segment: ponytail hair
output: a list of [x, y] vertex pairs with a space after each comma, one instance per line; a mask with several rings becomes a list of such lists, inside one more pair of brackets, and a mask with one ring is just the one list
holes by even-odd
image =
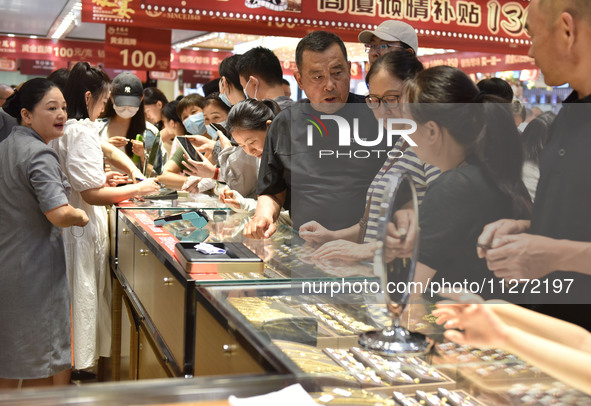
[[226, 130], [230, 133], [234, 130], [251, 130], [266, 131], [267, 127], [267, 121], [274, 119], [281, 109], [277, 103], [273, 100], [269, 99], [258, 100], [254, 99], [247, 99], [233, 106], [228, 115], [226, 122]]
[[66, 83], [64, 95], [67, 103], [67, 108], [68, 118], [72, 118], [78, 120], [89, 118], [88, 108], [85, 97], [86, 92], [90, 92], [93, 100], [97, 101], [102, 94], [109, 89], [110, 79], [106, 73], [100, 67], [93, 67], [87, 62], [79, 62], [74, 65], [70, 72]]
[[501, 192], [511, 200], [514, 218], [527, 218], [531, 210], [531, 201], [521, 177], [523, 162], [523, 153], [518, 131], [513, 120], [510, 103], [504, 103], [501, 98], [480, 91], [468, 76], [458, 69], [447, 66], [438, 66], [421, 71], [415, 78], [406, 82], [404, 91], [405, 101], [409, 102], [407, 109], [418, 124], [423, 124], [432, 120], [445, 130], [460, 144], [466, 148], [466, 162], [480, 167], [487, 178], [491, 180]]
[[44, 78], [33, 78], [23, 84], [8, 98], [3, 106], [4, 111], [17, 119], [18, 124], [21, 124], [22, 120], [21, 110], [24, 108], [31, 113], [50, 90], [55, 87], [59, 87], [53, 82]]

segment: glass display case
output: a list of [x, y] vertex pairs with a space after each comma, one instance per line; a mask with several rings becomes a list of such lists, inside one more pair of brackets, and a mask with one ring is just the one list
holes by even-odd
[[[115, 206], [110, 210], [111, 250], [111, 267], [116, 280], [114, 287], [114, 325], [121, 327], [115, 329], [113, 357], [115, 364], [113, 379], [118, 380], [127, 377], [134, 379], [202, 375], [214, 373], [249, 373], [274, 370], [267, 365], [249, 358], [248, 351], [244, 354], [245, 362], [236, 367], [234, 361], [224, 368], [225, 352], [220, 353], [213, 366], [205, 369], [196, 368], [200, 344], [197, 339], [198, 324], [204, 324], [206, 329], [224, 330], [203, 313], [199, 316], [195, 298], [196, 286], [211, 285], [263, 284], [300, 279], [311, 280], [347, 278], [373, 278], [371, 264], [362, 262], [353, 264], [333, 261], [313, 261], [310, 257], [313, 248], [306, 245], [289, 225], [279, 225], [278, 230], [269, 240], [255, 240], [243, 238], [242, 230], [249, 218], [247, 214], [237, 213], [222, 205], [212, 197], [200, 194], [172, 200], [141, 200]], [[206, 255], [196, 254], [195, 245], [205, 243], [227, 250], [224, 254]], [[230, 347], [237, 345], [228, 337]]]
[[[434, 324], [430, 311], [432, 305], [424, 300], [412, 301], [402, 318], [410, 330], [423, 332], [433, 344], [431, 351], [422, 356], [398, 356], [386, 357], [361, 348], [358, 343], [359, 333], [386, 326], [391, 320], [379, 295], [347, 293], [315, 293], [307, 282], [293, 282], [247, 286], [203, 286], [198, 288], [197, 300], [222, 324], [229, 326], [247, 343], [250, 350], [258, 353], [277, 371], [288, 373], [301, 379], [313, 377], [325, 394], [333, 394], [334, 390], [355, 393], [368, 393], [377, 394], [401, 405], [510, 405], [591, 404], [591, 398], [561, 382], [555, 380], [538, 369], [499, 349], [481, 349], [453, 344], [444, 340], [440, 327]], [[374, 404], [369, 401], [354, 404]]]

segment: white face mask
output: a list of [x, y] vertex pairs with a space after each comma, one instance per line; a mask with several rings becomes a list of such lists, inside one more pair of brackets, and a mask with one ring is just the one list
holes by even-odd
[[113, 105], [114, 109], [118, 116], [122, 118], [127, 119], [132, 117], [139, 111], [139, 107], [125, 106], [121, 106]]

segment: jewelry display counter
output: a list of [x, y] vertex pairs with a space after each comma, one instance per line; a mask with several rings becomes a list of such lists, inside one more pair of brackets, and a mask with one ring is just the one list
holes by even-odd
[[576, 405], [591, 404], [591, 398], [563, 383], [557, 381], [533, 366], [525, 363], [513, 355], [497, 349], [481, 349], [445, 342], [438, 326], [434, 325], [429, 315], [431, 304], [424, 302], [412, 303], [403, 318], [412, 330], [424, 332], [433, 343], [431, 351], [424, 355], [401, 357], [386, 357], [359, 347], [357, 334], [366, 330], [382, 328], [391, 320], [377, 296], [363, 294], [309, 295], [306, 282], [293, 281], [263, 285], [243, 286], [202, 286], [197, 288], [197, 301], [205, 307], [213, 317], [241, 332], [244, 339], [279, 371], [284, 371], [300, 379], [312, 377], [322, 388], [322, 393], [334, 395], [334, 390], [355, 393], [357, 397], [367, 397], [367, 402], [357, 399], [355, 403], [344, 402], [335, 404], [375, 404], [374, 394], [399, 405], [546, 405], [563, 404]]
[[[282, 226], [270, 240], [244, 240], [241, 231], [248, 218], [222, 207], [211, 201], [174, 202], [170, 205], [122, 205], [111, 210], [112, 266], [116, 281], [115, 298], [114, 323], [118, 336], [113, 345], [114, 379], [142, 379], [164, 377], [200, 377], [216, 375], [232, 376], [281, 374], [304, 383], [318, 404], [343, 405], [417, 405], [507, 405], [588, 404], [590, 398], [500, 350], [471, 348], [444, 342], [440, 328], [433, 323], [431, 302], [413, 301], [401, 318], [410, 331], [426, 334], [433, 345], [429, 354], [406, 357], [386, 357], [365, 350], [358, 344], [359, 334], [386, 327], [392, 320], [381, 294], [372, 294], [367, 284], [377, 283], [371, 264], [317, 263], [311, 259], [311, 251], [288, 226]], [[263, 261], [259, 269], [250, 264], [229, 268], [199, 264], [188, 267], [179, 260], [176, 244], [183, 241], [188, 246], [204, 241], [210, 243], [235, 243], [257, 255]], [[186, 219], [156, 227], [153, 220], [197, 207], [203, 209], [210, 221], [201, 229]], [[344, 293], [344, 287], [352, 288], [355, 293]]]
[[[202, 375], [258, 373], [277, 370], [263, 358], [256, 359], [251, 356], [257, 352], [245, 350], [243, 340], [223, 323], [212, 319], [196, 300], [196, 286], [213, 285], [264, 284], [279, 280], [333, 278], [344, 272], [338, 265], [326, 264], [321, 267], [301, 261], [309, 253], [297, 239], [289, 226], [280, 226], [278, 231], [269, 241], [243, 239], [242, 230], [249, 217], [221, 206], [211, 197], [198, 195], [197, 200], [150, 201], [136, 202], [114, 206], [110, 212], [111, 244], [111, 267], [116, 280], [114, 284], [112, 380]], [[230, 249], [235, 261], [229, 263], [228, 258], [190, 263], [180, 254], [179, 243], [188, 250], [201, 241]], [[371, 275], [371, 267], [366, 264], [346, 268], [347, 274], [355, 276]], [[208, 220], [205, 225], [192, 220], [198, 207]], [[158, 221], [158, 227], [154, 221], [171, 216], [182, 217], [174, 221]], [[191, 216], [179, 214], [191, 211]]]

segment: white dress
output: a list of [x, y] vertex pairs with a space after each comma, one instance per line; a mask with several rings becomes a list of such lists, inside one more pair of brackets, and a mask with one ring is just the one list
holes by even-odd
[[103, 167], [103, 155], [98, 134], [98, 124], [87, 119], [83, 120], [67, 120], [64, 135], [60, 139], [53, 141], [53, 146], [59, 156], [61, 166], [71, 185], [72, 191], [69, 201], [72, 206], [84, 210], [89, 218], [89, 223], [83, 228], [74, 226], [63, 230], [68, 278], [71, 290], [73, 319], [73, 338], [74, 369], [82, 369], [94, 366], [99, 356], [110, 357], [111, 333], [111, 282], [108, 263], [108, 221], [106, 207], [90, 205], [83, 200], [81, 193], [86, 190], [102, 187], [107, 179]]

